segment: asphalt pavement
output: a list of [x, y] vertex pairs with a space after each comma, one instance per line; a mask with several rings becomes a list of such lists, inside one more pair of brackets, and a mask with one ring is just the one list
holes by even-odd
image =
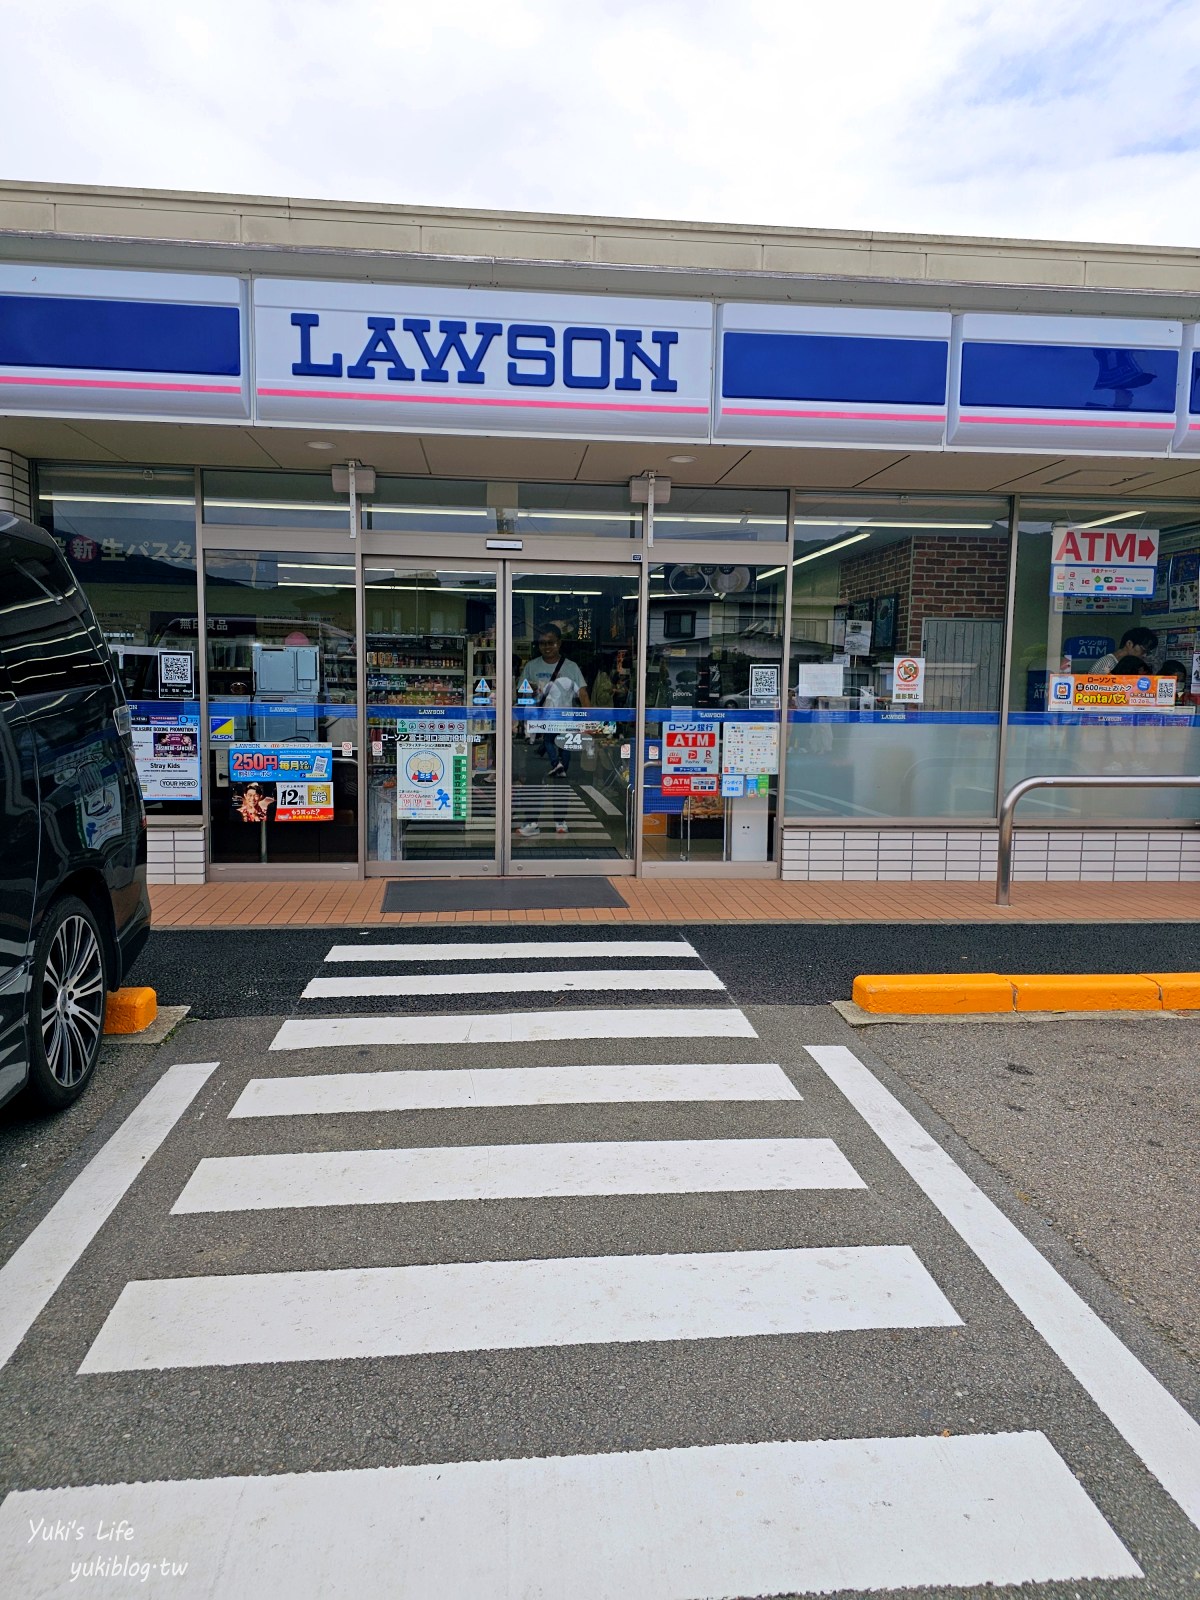
[[[160, 1050], [107, 1046], [102, 1078], [66, 1119], [37, 1124], [19, 1107], [0, 1116], [0, 1362], [0, 1495], [0, 1563], [21, 1595], [65, 1595], [101, 1577], [108, 1592], [186, 1595], [654, 1596], [923, 1592], [951, 1597], [1022, 1581], [1047, 1598], [1200, 1595], [1200, 1409], [1187, 1181], [1200, 1025], [1178, 1020], [850, 1027], [823, 1001], [848, 995], [857, 929], [454, 929], [157, 934], [136, 977], [194, 1012]], [[913, 930], [928, 970], [946, 970], [957, 937], [1003, 969], [994, 936], [1043, 930]], [[471, 959], [454, 946], [515, 942], [543, 948]], [[95, 1172], [124, 1139], [125, 1189]], [[648, 956], [628, 945], [650, 938], [677, 946]]]
[[[1197, 970], [1200, 966], [1200, 923], [1170, 923], [1126, 925], [1050, 924], [1010, 925], [769, 923], [649, 928], [589, 926], [587, 936], [597, 940], [679, 934], [720, 974], [737, 1003], [818, 1005], [850, 997], [854, 977], [861, 973], [993, 971], [1020, 973], [1064, 973]], [[415, 939], [427, 944], [452, 943], [468, 937], [492, 940], [554, 941], [564, 936], [560, 925], [395, 927], [156, 931], [130, 981], [155, 987], [160, 1005], [189, 1004], [196, 1019], [290, 1012], [303, 986], [332, 943]]]

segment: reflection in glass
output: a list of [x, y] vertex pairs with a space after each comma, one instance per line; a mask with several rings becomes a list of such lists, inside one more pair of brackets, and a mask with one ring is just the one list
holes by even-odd
[[130, 707], [136, 764], [147, 810], [152, 816], [200, 816], [201, 792], [194, 473], [189, 469], [145, 469], [43, 466], [39, 472], [38, 521], [54, 535], [89, 600], [112, 652]]
[[351, 556], [302, 553], [233, 551], [208, 553], [206, 560], [212, 855], [216, 863], [323, 863], [356, 861], [358, 788], [356, 749], [355, 570]]
[[636, 729], [637, 576], [520, 572], [512, 575], [511, 659], [508, 664], [513, 683], [511, 743], [513, 831], [510, 848], [514, 864], [536, 860], [569, 862], [626, 859], [633, 857], [631, 758]]
[[926, 500], [905, 496], [802, 497], [796, 505], [791, 658], [788, 675], [787, 814], [790, 818], [992, 817], [995, 803], [1009, 547], [1008, 504], [1002, 500]]
[[644, 854], [647, 861], [769, 861], [772, 856], [778, 777], [785, 569], [779, 565], [659, 563], [651, 568], [647, 648]]
[[497, 801], [496, 726], [496, 578], [492, 572], [394, 568], [369, 561], [366, 567], [366, 689], [368, 732], [368, 861], [381, 863], [494, 862], [496, 854]]
[[[1195, 507], [1161, 504], [1041, 502], [1023, 498], [1019, 528], [1005, 787], [1032, 775], [1193, 774], [1200, 769], [1200, 696], [1192, 694], [1191, 667], [1200, 645], [1200, 514]], [[1051, 593], [1051, 553], [1057, 529], [1135, 531], [1156, 544], [1153, 592], [1125, 597]], [[1037, 791], [1022, 802], [1020, 819], [1028, 823], [1200, 818], [1200, 797], [1183, 790], [1067, 790]], [[1131, 632], [1150, 679], [1176, 661], [1174, 703], [1143, 710], [1060, 709], [1048, 696], [1050, 683], [1112, 670], [1112, 658], [1130, 653], [1122, 643]]]

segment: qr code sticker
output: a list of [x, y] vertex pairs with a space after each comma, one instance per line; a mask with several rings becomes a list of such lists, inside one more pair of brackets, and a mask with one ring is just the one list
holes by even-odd
[[159, 678], [161, 687], [190, 689], [193, 681], [193, 660], [190, 652], [180, 653], [161, 652], [159, 656]]

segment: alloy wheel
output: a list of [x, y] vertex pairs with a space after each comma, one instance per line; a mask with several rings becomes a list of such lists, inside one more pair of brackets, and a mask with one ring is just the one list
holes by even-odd
[[89, 1071], [103, 1026], [104, 984], [103, 958], [93, 925], [80, 915], [67, 916], [56, 932], [46, 959], [42, 984], [41, 1016], [42, 1036], [46, 1062], [55, 1081], [64, 1088], [74, 1087]]

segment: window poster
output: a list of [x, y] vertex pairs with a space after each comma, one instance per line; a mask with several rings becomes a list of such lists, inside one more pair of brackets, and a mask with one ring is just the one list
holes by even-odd
[[201, 797], [198, 711], [170, 707], [156, 702], [153, 711], [136, 703], [130, 704], [132, 742], [136, 767], [144, 801], [198, 801]]
[[397, 798], [397, 815], [400, 820], [461, 822], [467, 820], [470, 782], [468, 755], [468, 732], [465, 718], [441, 718], [434, 716], [398, 720], [396, 724]]
[[757, 722], [730, 722], [725, 725], [722, 773], [744, 777], [779, 773], [779, 728], [775, 721]]
[[912, 656], [896, 656], [893, 662], [893, 686], [891, 696], [893, 704], [921, 704], [924, 700], [925, 674], [925, 658]]
[[333, 787], [333, 744], [266, 742], [260, 743], [230, 744], [228, 754], [233, 810], [245, 823], [325, 822], [334, 820]]
[[681, 775], [695, 774], [715, 777], [718, 773], [721, 731], [719, 725], [699, 725], [681, 722], [665, 722], [664, 726], [664, 747], [662, 765], [664, 779], [668, 774]]

